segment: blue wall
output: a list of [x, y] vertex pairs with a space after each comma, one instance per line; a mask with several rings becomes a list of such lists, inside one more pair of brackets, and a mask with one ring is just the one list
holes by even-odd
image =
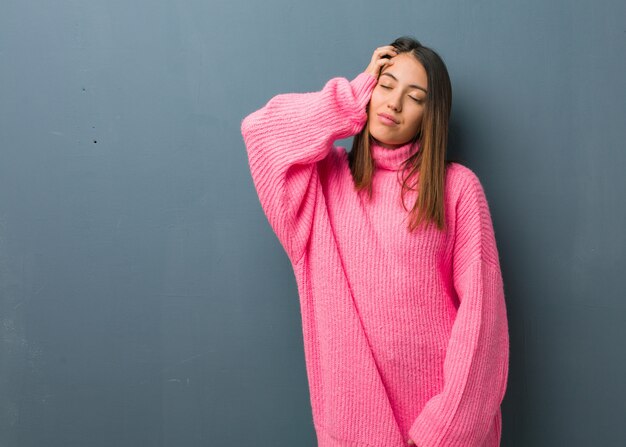
[[439, 2], [321, 1], [301, 3], [276, 0], [239, 2], [81, 1], [4, 0], [0, 8], [0, 445], [9, 447], [186, 446], [314, 446], [315, 439], [309, 405], [297, 290], [290, 265], [263, 214], [251, 180], [239, 128], [241, 119], [278, 93], [319, 90], [331, 76], [353, 77], [366, 67], [374, 49], [406, 33], [439, 51], [450, 69], [454, 92], [450, 155], [463, 158], [480, 177], [490, 203], [502, 264], [511, 331], [511, 360], [508, 391], [505, 398], [503, 446], [626, 446], [626, 304], [624, 289], [625, 258], [626, 124], [626, 2], [614, 1]]

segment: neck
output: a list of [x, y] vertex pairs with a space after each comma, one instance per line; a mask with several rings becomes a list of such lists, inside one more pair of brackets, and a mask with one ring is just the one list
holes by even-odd
[[390, 144], [384, 143], [372, 137], [371, 136], [371, 140], [372, 144], [375, 144], [386, 149], [388, 149], [393, 150], [401, 147], [405, 145], [407, 143], [397, 144]]
[[412, 143], [411, 141], [401, 144], [392, 145], [383, 143], [371, 137], [370, 144], [370, 149], [376, 167], [387, 170], [398, 170], [402, 168], [402, 163], [416, 152], [419, 148], [419, 142]]

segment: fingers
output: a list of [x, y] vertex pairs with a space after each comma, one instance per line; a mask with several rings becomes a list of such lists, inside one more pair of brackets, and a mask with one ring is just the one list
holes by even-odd
[[398, 54], [397, 50], [391, 45], [387, 45], [375, 49], [373, 54], [369, 65], [366, 71], [367, 71], [374, 75], [374, 76], [378, 76], [383, 67], [387, 65], [392, 65], [394, 61], [391, 59]]
[[387, 46], [380, 47], [375, 50], [373, 59], [375, 60], [375, 64], [380, 68], [384, 67], [385, 65], [389, 65], [393, 64], [392, 58], [398, 54], [397, 50], [393, 46], [389, 45]]
[[385, 46], [377, 48], [374, 52], [373, 59], [377, 60], [385, 56], [393, 57], [398, 54], [398, 53], [393, 46], [389, 45], [390, 46]]
[[379, 52], [386, 53], [388, 52], [396, 54], [397, 52], [393, 46], [391, 45], [386, 45], [388, 46], [384, 46], [376, 48], [375, 52]]

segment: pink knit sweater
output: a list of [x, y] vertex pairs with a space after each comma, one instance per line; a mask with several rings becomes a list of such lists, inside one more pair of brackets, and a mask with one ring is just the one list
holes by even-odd
[[[398, 166], [414, 149], [408, 144], [392, 151], [376, 144], [372, 148], [375, 164], [372, 201], [355, 191], [345, 148], [335, 146], [333, 141], [357, 134], [367, 122], [366, 106], [378, 79], [364, 71], [350, 81], [340, 76], [332, 79], [318, 92], [280, 94], [242, 120], [241, 130], [247, 150], [252, 177], [264, 212], [292, 264], [300, 298], [306, 366], [314, 424], [319, 447], [402, 447], [411, 439], [420, 447], [486, 447], [499, 446], [502, 426], [500, 406], [505, 393], [508, 373], [509, 343], [506, 307], [497, 247], [485, 192], [473, 170], [453, 162], [446, 171], [445, 196], [446, 233], [432, 227], [411, 233], [407, 229], [408, 212], [401, 207]], [[406, 208], [411, 209], [416, 192], [405, 195]]]

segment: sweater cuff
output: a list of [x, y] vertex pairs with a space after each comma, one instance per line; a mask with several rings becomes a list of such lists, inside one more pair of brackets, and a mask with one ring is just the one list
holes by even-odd
[[371, 92], [373, 88], [376, 84], [378, 80], [375, 76], [367, 72], [360, 72], [354, 79], [350, 81], [356, 100], [357, 99], [360, 110], [364, 110], [368, 103], [371, 97]]

